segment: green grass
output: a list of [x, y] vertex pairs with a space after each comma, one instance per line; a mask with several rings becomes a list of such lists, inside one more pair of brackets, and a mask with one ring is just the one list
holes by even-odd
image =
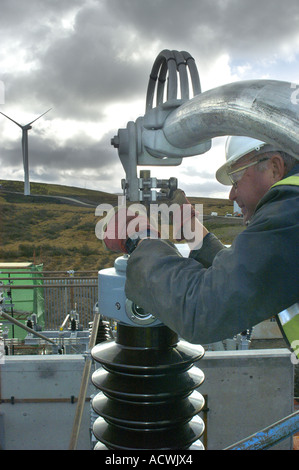
[[[99, 191], [95, 191], [78, 188], [40, 183], [31, 183], [31, 193], [40, 197], [23, 195], [24, 182], [0, 180], [1, 187], [0, 192], [0, 262], [32, 261], [44, 264], [44, 270], [96, 270], [111, 266], [115, 258], [120, 255], [106, 250], [101, 241], [95, 237], [95, 227], [99, 218], [95, 216], [95, 207], [102, 203], [117, 204], [117, 196]], [[208, 229], [213, 232], [225, 243], [231, 243], [233, 239], [243, 228], [241, 220], [229, 218], [210, 218], [205, 223]], [[192, 203], [202, 203], [204, 207], [204, 213], [209, 214], [215, 210], [220, 216], [232, 211], [232, 204], [229, 200], [202, 198], [190, 198]], [[79, 206], [58, 197], [73, 197], [94, 205], [94, 207]], [[42, 197], [42, 195], [58, 196], [53, 199]], [[8, 191], [20, 192], [15, 194]]]
[[[33, 195], [46, 195], [68, 197], [79, 197], [82, 201], [85, 199], [89, 202], [97, 203], [98, 201], [102, 202], [106, 201], [117, 200], [117, 196], [109, 194], [104, 192], [91, 190], [75, 187], [60, 185], [41, 183], [30, 183], [30, 193]], [[21, 181], [14, 181], [0, 180], [0, 183], [3, 189], [10, 191], [19, 192], [22, 197], [24, 190], [24, 183]], [[28, 195], [27, 198], [31, 198]]]

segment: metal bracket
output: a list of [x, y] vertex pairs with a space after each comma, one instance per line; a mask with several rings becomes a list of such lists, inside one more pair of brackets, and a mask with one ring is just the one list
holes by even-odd
[[135, 122], [129, 121], [126, 129], [119, 129], [117, 135], [111, 140], [111, 144], [118, 149], [118, 154], [126, 174], [126, 179], [122, 181], [122, 188], [128, 200], [133, 201], [141, 201], [139, 178], [137, 174], [137, 166], [177, 166], [181, 164], [183, 158], [201, 154], [207, 152], [211, 147], [211, 141], [209, 140], [184, 148], [180, 148], [173, 145], [167, 139], [163, 131], [164, 123], [169, 115], [187, 101], [189, 101], [191, 87], [194, 96], [201, 93], [200, 81], [195, 62], [190, 53], [164, 50], [158, 56], [153, 66], [150, 76], [146, 99], [146, 111], [144, 117], [138, 117]]

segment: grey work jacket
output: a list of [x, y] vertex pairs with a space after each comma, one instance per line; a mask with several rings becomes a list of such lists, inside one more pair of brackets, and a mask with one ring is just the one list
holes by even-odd
[[[126, 296], [147, 311], [155, 316], [186, 340], [195, 344], [207, 344], [231, 337], [277, 314], [295, 303], [299, 301], [299, 185], [280, 185], [270, 189], [259, 203], [249, 226], [236, 237], [230, 248], [226, 248], [211, 234], [205, 237], [202, 249], [190, 253], [189, 259], [182, 257], [171, 243], [161, 240], [144, 240], [135, 250], [129, 258], [127, 268]], [[299, 164], [292, 173], [299, 173]]]

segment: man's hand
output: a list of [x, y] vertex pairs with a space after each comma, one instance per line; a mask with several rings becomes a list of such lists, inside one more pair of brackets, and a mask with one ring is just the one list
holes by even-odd
[[[199, 219], [199, 214], [187, 198], [184, 191], [177, 189], [172, 193], [170, 197], [166, 197], [163, 202], [164, 202], [169, 206], [173, 206], [173, 214], [172, 221], [175, 229], [174, 238], [178, 241], [186, 240], [192, 250], [198, 245], [201, 245], [203, 239], [209, 232], [201, 223]], [[188, 238], [196, 232], [197, 236], [197, 240], [194, 245], [194, 238]]]
[[184, 191], [180, 189], [176, 189], [175, 191], [166, 193], [166, 197], [165, 202], [168, 204], [166, 205], [177, 204], [181, 206], [181, 205], [186, 204], [191, 205], [191, 204], [187, 198]]
[[176, 189], [171, 195], [172, 196], [168, 197], [166, 192], [166, 198], [162, 201], [173, 209], [172, 216], [172, 220], [175, 229], [174, 238], [178, 241], [185, 239], [183, 233], [183, 229], [184, 225], [188, 223], [194, 227], [194, 221], [192, 220], [197, 214], [193, 206], [187, 198], [184, 191], [180, 189]]
[[110, 250], [115, 252], [130, 253], [132, 248], [132, 243], [128, 243], [134, 240], [138, 240], [149, 237], [158, 238], [159, 234], [149, 223], [146, 213], [146, 209], [140, 210], [141, 204], [135, 205], [133, 204], [128, 207], [123, 206], [114, 208], [106, 215], [106, 223], [103, 229], [103, 236], [102, 238], [105, 246]]

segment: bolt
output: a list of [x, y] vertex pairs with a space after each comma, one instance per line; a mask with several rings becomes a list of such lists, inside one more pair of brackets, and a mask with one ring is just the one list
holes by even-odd
[[118, 135], [114, 136], [111, 140], [111, 144], [112, 146], [113, 144], [114, 148], [119, 148], [119, 136]]

